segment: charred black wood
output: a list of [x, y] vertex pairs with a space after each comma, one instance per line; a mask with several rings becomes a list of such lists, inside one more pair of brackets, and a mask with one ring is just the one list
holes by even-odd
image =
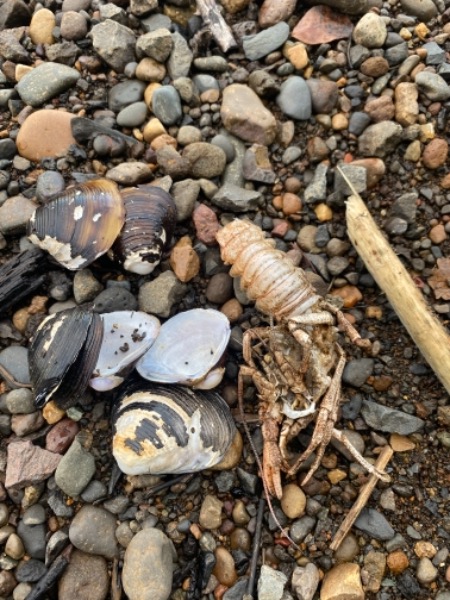
[[6, 263], [0, 269], [0, 314], [4, 314], [24, 298], [28, 296], [42, 286], [46, 279], [46, 272], [49, 267], [48, 259], [45, 253], [38, 248], [32, 248], [22, 252]]
[[47, 572], [38, 582], [26, 598], [26, 600], [40, 600], [47, 596], [49, 592], [58, 581], [60, 577], [69, 563], [73, 546], [69, 545], [54, 561]]

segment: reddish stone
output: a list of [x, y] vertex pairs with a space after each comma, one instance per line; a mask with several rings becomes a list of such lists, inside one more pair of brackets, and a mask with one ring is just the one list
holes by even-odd
[[305, 13], [305, 14], [292, 31], [291, 36], [300, 41], [306, 44], [317, 44], [330, 42], [339, 39], [348, 38], [352, 32], [353, 26], [349, 17], [333, 10], [326, 6], [315, 6]]
[[220, 227], [217, 217], [213, 210], [201, 203], [194, 211], [192, 216], [196, 232], [197, 238], [203, 243], [208, 245], [215, 244], [216, 240], [216, 234]]
[[62, 457], [58, 454], [53, 453], [35, 446], [29, 441], [14, 442], [9, 444], [7, 454], [7, 463], [5, 485], [6, 488], [23, 488], [44, 481], [54, 473]]
[[63, 454], [69, 447], [79, 431], [79, 427], [76, 422], [69, 418], [64, 418], [52, 427], [46, 437], [46, 450], [50, 451], [54, 453]]
[[436, 169], [444, 165], [446, 162], [448, 154], [448, 145], [447, 141], [441, 138], [434, 138], [426, 147], [423, 153], [422, 158], [423, 165], [429, 169]]

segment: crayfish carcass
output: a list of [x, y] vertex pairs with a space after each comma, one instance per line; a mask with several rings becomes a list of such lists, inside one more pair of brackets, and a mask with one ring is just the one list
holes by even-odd
[[[337, 341], [336, 322], [355, 345], [366, 349], [370, 348], [370, 341], [362, 338], [339, 309], [317, 294], [301, 268], [297, 268], [284, 253], [274, 248], [274, 241], [266, 238], [260, 228], [248, 221], [235, 219], [220, 230], [217, 235], [223, 261], [232, 265], [230, 275], [240, 277], [241, 286], [259, 310], [278, 322], [275, 326], [250, 329], [244, 333], [243, 354], [245, 365], [241, 366], [239, 377], [239, 394], [242, 400], [243, 378], [248, 375], [253, 381], [259, 396], [259, 413], [264, 443], [262, 468], [263, 478], [270, 494], [280, 498], [282, 494], [281, 470], [293, 477], [304, 462], [316, 451], [316, 456], [302, 483], [306, 484], [317, 469], [331, 439], [341, 441], [360, 464], [384, 480], [387, 475], [379, 471], [363, 457], [341, 432], [335, 428], [341, 396], [341, 379], [345, 364], [345, 353]], [[299, 457], [291, 457], [287, 443], [314, 420], [315, 426], [309, 445]]]

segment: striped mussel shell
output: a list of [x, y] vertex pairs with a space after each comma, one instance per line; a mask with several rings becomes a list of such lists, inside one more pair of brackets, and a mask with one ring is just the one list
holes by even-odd
[[66, 268], [72, 270], [82, 269], [90, 264], [110, 249], [122, 228], [125, 218], [124, 202], [117, 186], [113, 181], [99, 179], [69, 187], [51, 197], [47, 203], [38, 207], [30, 219], [28, 230], [29, 238], [32, 242], [53, 256], [53, 258]]
[[96, 391], [108, 391], [121, 384], [123, 380], [140, 356], [147, 351], [158, 335], [160, 324], [157, 318], [138, 311], [119, 311], [100, 315], [94, 312], [73, 308], [50, 315], [38, 327], [30, 345], [30, 376], [35, 395], [35, 405], [41, 407], [53, 399], [60, 408], [66, 409], [78, 403], [83, 397], [89, 384]]
[[113, 256], [121, 263], [126, 270], [142, 275], [146, 275], [152, 272], [159, 263], [162, 255], [170, 243], [175, 226], [177, 217], [176, 206], [170, 194], [159, 187], [150, 185], [144, 185], [125, 189], [121, 191], [126, 213], [125, 224], [112, 249]]
[[176, 383], [190, 386], [200, 389], [211, 389], [220, 383], [224, 374], [224, 368], [218, 365], [226, 349], [230, 335], [230, 324], [228, 319], [222, 312], [212, 309], [203, 309], [199, 308], [182, 312], [172, 317], [163, 324], [155, 342], [145, 354], [139, 359], [136, 368], [141, 377], [150, 381], [162, 383]]
[[242, 441], [235, 425], [227, 404], [218, 393], [197, 391], [181, 386], [164, 386], [149, 382], [135, 380], [130, 384], [126, 384], [124, 392], [117, 399], [112, 412], [113, 435], [113, 454], [121, 471], [128, 475], [151, 474], [178, 474], [194, 472], [213, 467], [218, 468], [230, 468], [239, 460]]

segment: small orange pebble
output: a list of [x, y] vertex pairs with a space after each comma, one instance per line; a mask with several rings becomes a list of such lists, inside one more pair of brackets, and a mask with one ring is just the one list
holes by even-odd
[[223, 304], [220, 310], [225, 316], [229, 319], [230, 323], [234, 323], [241, 317], [243, 313], [243, 309], [241, 305], [237, 299], [233, 298]]
[[46, 296], [34, 296], [31, 301], [31, 303], [28, 309], [29, 314], [32, 315], [32, 314], [45, 313], [46, 311], [46, 305], [48, 301], [49, 298]]
[[157, 150], [163, 147], [167, 146], [171, 146], [177, 149], [178, 144], [177, 140], [168, 134], [162, 134], [153, 139], [150, 145], [153, 150]]
[[192, 523], [189, 529], [191, 534], [193, 535], [196, 540], [198, 540], [201, 538], [202, 534], [202, 532], [198, 524], [194, 523]]
[[393, 433], [390, 437], [390, 444], [392, 448], [395, 452], [405, 452], [413, 450], [415, 447], [415, 443], [407, 437], [399, 434]]
[[331, 208], [326, 204], [324, 203], [319, 203], [314, 209], [317, 219], [321, 222], [330, 221], [333, 217], [333, 212]]
[[365, 310], [365, 315], [367, 318], [380, 320], [381, 319], [383, 315], [383, 311], [381, 307], [377, 306], [367, 306]]
[[42, 413], [45, 420], [48, 424], [52, 425], [60, 421], [65, 415], [65, 411], [57, 406], [53, 400], [47, 402], [44, 407]]
[[387, 565], [392, 574], [397, 575], [401, 574], [409, 565], [409, 561], [407, 555], [401, 550], [397, 550], [390, 553], [387, 558]]
[[272, 203], [273, 207], [277, 210], [282, 210], [283, 206], [283, 199], [281, 195], [277, 195], [272, 199]]
[[343, 304], [344, 308], [351, 308], [355, 306], [358, 302], [362, 300], [363, 296], [359, 289], [355, 286], [351, 285], [346, 285], [341, 288], [333, 289], [330, 295], [339, 297], [343, 300]]
[[301, 211], [302, 207], [302, 201], [298, 195], [290, 192], [285, 192], [282, 197], [282, 209], [285, 215], [297, 214]]
[[351, 163], [353, 160], [353, 155], [351, 153], [347, 153], [344, 155], [344, 159], [343, 159], [345, 163]]

